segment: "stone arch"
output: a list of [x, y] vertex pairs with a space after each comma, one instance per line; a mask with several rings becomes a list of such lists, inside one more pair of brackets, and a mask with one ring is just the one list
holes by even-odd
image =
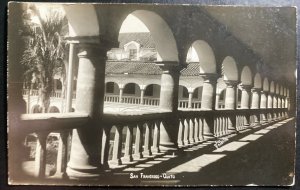
[[55, 106], [51, 106], [50, 105], [49, 110], [48, 112], [51, 113], [60, 113], [60, 110]]
[[100, 30], [96, 11], [93, 4], [64, 4], [63, 7], [67, 17], [69, 25], [69, 35], [70, 37], [81, 36], [99, 36], [100, 34]]
[[150, 97], [159, 98], [160, 96], [160, 90], [161, 88], [160, 84], [147, 84], [149, 85], [145, 86], [145, 97]]
[[269, 83], [269, 82], [267, 78], [268, 77], [265, 77], [263, 83], [263, 91], [267, 92], [270, 90], [269, 86], [270, 88]]
[[31, 113], [42, 113], [42, 107], [40, 105], [36, 104], [37, 105], [32, 106], [31, 111]]
[[283, 96], [284, 94], [284, 88], [281, 84], [280, 86], [280, 95]]
[[248, 66], [244, 66], [242, 71], [241, 74], [241, 83], [244, 85], [252, 85], [252, 73], [249, 67]]
[[[172, 31], [171, 30], [169, 26], [163, 18], [156, 13], [152, 11], [144, 10], [136, 10], [127, 15], [127, 16], [131, 14], [141, 21], [147, 28], [151, 34], [155, 43], [156, 49], [161, 59], [161, 61], [173, 61], [177, 62], [179, 61], [178, 54], [177, 44]], [[128, 17], [125, 17], [122, 23], [123, 25], [124, 20]]]
[[235, 58], [233, 58], [229, 56], [225, 57], [225, 58], [222, 63], [222, 72], [223, 78], [224, 80], [233, 81], [238, 81], [238, 71], [236, 63], [234, 59]]
[[197, 40], [193, 42], [189, 50], [188, 49], [187, 62], [199, 62], [200, 64], [199, 72], [202, 73], [216, 73], [216, 61], [215, 56], [213, 50], [210, 45], [206, 42], [202, 40]]
[[124, 86], [124, 87], [123, 91], [124, 95], [130, 95], [128, 94], [135, 95], [140, 95], [141, 89], [140, 91], [140, 87], [137, 83], [131, 82], [130, 83], [126, 83]]
[[270, 84], [270, 92], [273, 93], [275, 92], [275, 85], [273, 80]]
[[188, 88], [186, 86], [180, 85], [179, 84], [178, 93], [178, 99], [187, 99], [188, 97]]
[[257, 72], [254, 78], [254, 88], [260, 89], [261, 87], [262, 89], [262, 79], [260, 74], [258, 73]]
[[196, 87], [193, 91], [193, 99], [195, 99], [202, 100], [203, 86], [200, 86]]
[[119, 94], [119, 88], [120, 90], [119, 85], [119, 84], [113, 81], [109, 81], [105, 83], [105, 93], [108, 94], [106, 93], [113, 94]]

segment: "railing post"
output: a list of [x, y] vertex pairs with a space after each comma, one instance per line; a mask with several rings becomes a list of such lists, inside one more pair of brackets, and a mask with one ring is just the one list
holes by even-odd
[[102, 142], [101, 155], [101, 162], [103, 169], [105, 169], [109, 168], [108, 160], [109, 156], [110, 139], [110, 135], [111, 127], [104, 127], [103, 130]]
[[46, 144], [48, 133], [37, 133], [37, 141], [36, 145], [35, 160], [35, 176], [40, 178], [44, 178], [46, 173], [46, 152], [47, 154], [46, 148]]
[[143, 158], [142, 149], [143, 139], [142, 141], [143, 133], [143, 124], [138, 124], [137, 127], [136, 132], [135, 145], [135, 149], [134, 156], [136, 159], [140, 159]]
[[126, 162], [132, 162], [133, 160], [132, 154], [133, 138], [133, 127], [135, 126], [127, 126], [126, 138], [125, 147], [125, 151], [123, 161]]
[[189, 126], [189, 122], [187, 120], [189, 119], [185, 118], [184, 121], [184, 126], [183, 124], [184, 128], [184, 135], [183, 139], [184, 145], [189, 145], [190, 144], [189, 137], [189, 130], [190, 130]]
[[160, 123], [161, 122], [157, 121], [155, 122], [154, 123], [154, 128], [153, 143], [152, 152], [155, 153], [160, 153], [159, 145], [160, 139], [159, 140], [160, 136]]
[[152, 123], [146, 123], [145, 137], [144, 144], [144, 149], [143, 154], [146, 156], [150, 156], [152, 155], [151, 148], [152, 131]]
[[113, 154], [111, 163], [115, 165], [121, 165], [122, 163], [121, 159], [122, 147], [122, 131], [123, 127], [121, 126], [116, 126], [115, 137], [114, 137]]
[[199, 135], [199, 126], [198, 119], [196, 118], [193, 119], [194, 123], [194, 131], [195, 129], [194, 136], [195, 142], [200, 142], [201, 141]]
[[105, 67], [107, 50], [111, 48], [114, 45], [105, 38], [97, 36], [90, 36], [86, 37], [69, 37], [68, 40], [78, 43], [79, 49], [79, 61], [76, 96], [77, 96], [75, 110], [78, 112], [87, 113], [89, 116], [89, 122], [84, 126], [73, 130], [72, 137], [72, 143], [69, 164], [68, 162], [67, 173], [70, 178], [99, 178], [101, 171], [101, 152], [102, 130], [102, 126], [98, 126], [102, 119], [104, 102], [105, 82]]
[[195, 143], [194, 134], [194, 122], [192, 118], [188, 119], [189, 121], [189, 128], [190, 126], [189, 132], [190, 132], [189, 136], [189, 140], [191, 144], [194, 144]]
[[56, 170], [55, 176], [59, 178], [63, 178], [67, 177], [66, 174], [67, 163], [68, 153], [68, 143], [70, 131], [64, 131], [60, 132], [60, 133], [58, 149], [57, 159]]
[[179, 121], [179, 125], [178, 140], [178, 145], [183, 146], [184, 144], [183, 140], [184, 130], [184, 122], [183, 124], [184, 120], [185, 119], [180, 119]]

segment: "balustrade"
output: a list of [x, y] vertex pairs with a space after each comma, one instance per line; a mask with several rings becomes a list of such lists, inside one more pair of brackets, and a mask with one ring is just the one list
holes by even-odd
[[[115, 166], [128, 164], [134, 161], [153, 156], [160, 152], [160, 126], [164, 124], [164, 119], [169, 117], [170, 112], [163, 112], [161, 113], [148, 113], [137, 115], [121, 115], [105, 114], [103, 120], [103, 130], [100, 134], [102, 135], [101, 156], [101, 164], [103, 168], [114, 168]], [[234, 127], [236, 131], [239, 131], [261, 125], [259, 115], [264, 114], [270, 116], [278, 116], [267, 121], [271, 122], [275, 119], [280, 120], [287, 117], [287, 108], [277, 108], [275, 109], [250, 109], [228, 110], [206, 110], [198, 111], [194, 110], [178, 111], [177, 118], [179, 122], [178, 129], [178, 145], [181, 147], [192, 146], [202, 142], [208, 140], [204, 133], [208, 117], [213, 116], [213, 128], [212, 130], [214, 137], [218, 138], [232, 134], [230, 127]], [[47, 140], [54, 132], [59, 136], [57, 143], [61, 144], [58, 149], [55, 164], [55, 170], [49, 173], [55, 177], [66, 177], [66, 167], [69, 159], [68, 157], [70, 149], [70, 133], [71, 129], [78, 129], [83, 126], [88, 122], [88, 116], [83, 114], [75, 113], [67, 113], [63, 114], [55, 113], [47, 114], [26, 114], [22, 116], [22, 121], [24, 125], [24, 133], [27, 134], [35, 133], [37, 138], [34, 165], [34, 177], [44, 178], [49, 176], [47, 154], [54, 152], [49, 152]]]

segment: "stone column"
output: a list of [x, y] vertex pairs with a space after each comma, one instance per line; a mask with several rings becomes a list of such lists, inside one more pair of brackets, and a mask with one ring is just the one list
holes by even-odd
[[179, 84], [180, 68], [177, 62], [162, 62], [157, 64], [162, 68], [163, 72], [161, 76], [161, 82], [160, 103], [159, 108], [162, 110], [171, 112], [169, 116], [164, 118], [164, 121], [160, 127], [160, 146], [161, 150], [173, 151], [178, 149], [177, 136], [178, 136], [179, 120], [177, 119], [178, 101], [178, 92]]
[[[201, 109], [206, 110], [214, 110], [213, 106], [218, 104], [218, 100], [215, 99], [216, 93], [216, 84], [217, 76], [214, 74], [204, 74], [206, 75], [202, 75], [202, 76], [204, 80], [202, 93], [201, 104]], [[214, 138], [213, 130], [214, 128], [214, 118], [211, 116], [206, 115], [208, 116], [204, 118], [203, 125], [203, 134], [205, 138], [206, 139], [210, 139]]]
[[[216, 80], [217, 78], [215, 74], [205, 74], [207, 75], [202, 75], [202, 76], [204, 80], [202, 93], [201, 104], [201, 109], [211, 110], [213, 109], [213, 105], [215, 105], [215, 101], [218, 102], [214, 97], [216, 96]], [[219, 98], [219, 93], [217, 97]]]
[[123, 93], [124, 85], [121, 85], [120, 83], [119, 88], [119, 103], [122, 103], [123, 102], [123, 98], [121, 97], [123, 97]]
[[249, 109], [249, 102], [250, 94], [251, 86], [249, 85], [241, 85], [242, 90], [241, 103], [241, 109]]
[[[259, 88], [252, 88], [252, 98], [251, 105], [251, 109], [259, 109], [260, 95], [260, 93], [261, 89]], [[255, 123], [259, 123], [259, 113], [258, 113], [254, 115], [255, 117], [254, 119]]]
[[191, 109], [192, 107], [192, 101], [193, 95], [193, 91], [189, 89], [189, 93], [188, 91], [189, 95], [188, 100], [188, 108]]
[[67, 89], [66, 102], [66, 106], [65, 110], [66, 112], [70, 112], [72, 111], [72, 107], [73, 91], [74, 72], [74, 48], [75, 44], [74, 43], [70, 43], [69, 48], [69, 55], [67, 79]]
[[278, 108], [281, 108], [282, 103], [281, 102], [281, 95], [279, 95], [278, 98]]
[[278, 107], [277, 104], [277, 95], [275, 93], [273, 96], [273, 108], [277, 108]]
[[[267, 107], [267, 103], [268, 105], [267, 99], [268, 95], [266, 91], [261, 91], [261, 95], [260, 106], [261, 109], [266, 109]], [[262, 114], [262, 120], [265, 121], [267, 120], [267, 117], [265, 112], [263, 113]]]
[[73, 130], [70, 158], [67, 169], [67, 173], [70, 178], [94, 178], [99, 176], [101, 171], [101, 152], [100, 154], [101, 147], [102, 129], [100, 125], [103, 112], [105, 85], [105, 73], [106, 53], [109, 48], [107, 42], [100, 40], [98, 36], [93, 37], [79, 37], [73, 40], [78, 40], [79, 50], [79, 62], [77, 86], [76, 97], [76, 104], [75, 108], [76, 112], [87, 113], [89, 116], [89, 122], [83, 127]]
[[237, 81], [232, 81], [226, 80], [228, 81], [223, 81], [225, 82], [227, 86], [226, 88], [225, 105], [225, 109], [235, 109], [236, 107], [236, 89]]
[[144, 104], [144, 97], [145, 89], [142, 89], [141, 87], [141, 93], [140, 100], [140, 104]]
[[252, 98], [251, 105], [251, 109], [259, 109], [260, 96], [260, 92], [261, 90], [257, 88], [252, 88]]
[[268, 105], [267, 103], [267, 108], [273, 108], [273, 94], [272, 93], [268, 93], [268, 97], [267, 99]]
[[219, 109], [219, 105], [218, 105], [220, 97], [220, 94], [218, 93], [216, 93], [215, 104], [215, 109]]

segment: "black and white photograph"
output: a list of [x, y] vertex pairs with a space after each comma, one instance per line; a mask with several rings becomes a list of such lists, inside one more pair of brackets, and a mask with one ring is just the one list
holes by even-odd
[[297, 46], [296, 25], [297, 8], [290, 6], [261, 7], [251, 6], [207, 6], [194, 4], [88, 3], [63, 3], [9, 2], [7, 16], [7, 171], [8, 185], [119, 186], [169, 186], [173, 187], [216, 186], [291, 186], [295, 184], [296, 128], [296, 86], [297, 70], [296, 62]]

